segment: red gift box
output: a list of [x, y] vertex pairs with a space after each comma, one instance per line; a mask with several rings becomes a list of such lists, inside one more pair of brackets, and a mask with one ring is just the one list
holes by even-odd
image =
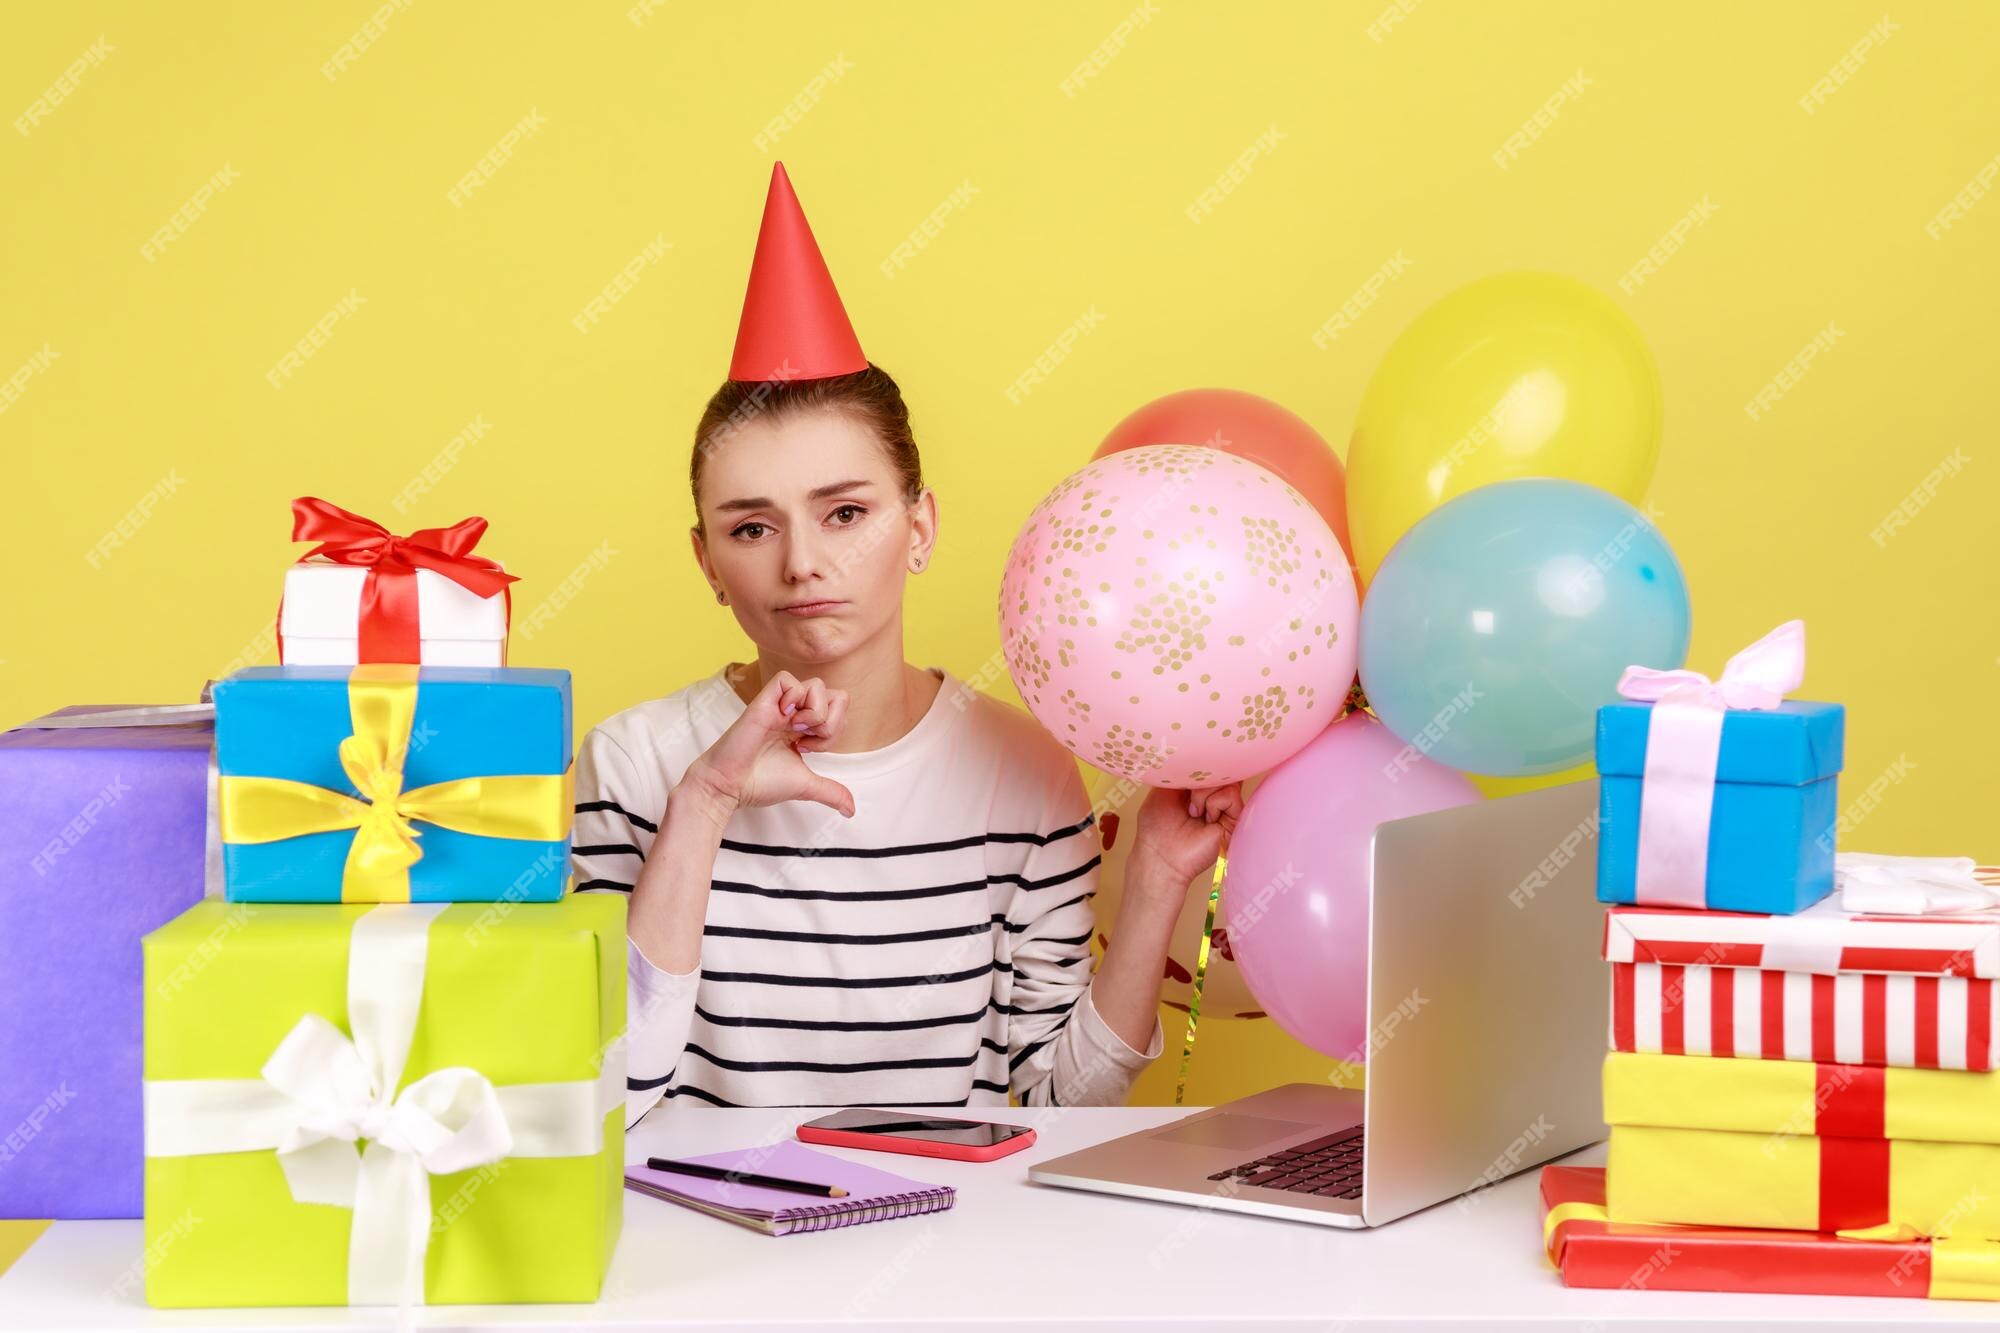
[[1567, 1287], [1645, 1290], [1720, 1291], [2000, 1300], [2000, 1238], [1886, 1239], [1815, 1232], [1622, 1223], [1606, 1220], [1604, 1168], [1547, 1166], [1541, 1172], [1545, 1251]]

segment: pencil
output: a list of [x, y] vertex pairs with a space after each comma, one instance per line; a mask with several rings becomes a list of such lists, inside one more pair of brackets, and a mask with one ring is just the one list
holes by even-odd
[[649, 1157], [646, 1165], [656, 1170], [714, 1180], [723, 1180], [762, 1187], [828, 1197], [845, 1197], [849, 1192], [840, 1186], [800, 1181], [696, 1163]]

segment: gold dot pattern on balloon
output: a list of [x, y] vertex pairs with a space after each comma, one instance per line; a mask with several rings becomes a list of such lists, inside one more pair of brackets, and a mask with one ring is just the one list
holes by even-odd
[[1117, 526], [1107, 521], [1114, 511], [1110, 506], [1094, 507], [1093, 502], [1101, 493], [1093, 489], [1084, 491], [1082, 510], [1064, 517], [1050, 514], [1049, 519], [1054, 535], [1043, 561], [1045, 566], [1051, 564], [1065, 552], [1080, 555], [1105, 551], [1110, 537], [1117, 533]]
[[1066, 723], [1068, 731], [1077, 732], [1080, 728], [1080, 724], [1088, 726], [1091, 707], [1089, 702], [1079, 697], [1075, 688], [1065, 689], [1061, 700], [1067, 716], [1070, 720]]
[[1245, 564], [1254, 572], [1263, 573], [1269, 586], [1278, 587], [1282, 593], [1291, 593], [1290, 576], [1302, 569], [1303, 561], [1296, 527], [1282, 527], [1275, 519], [1244, 516], [1241, 520], [1243, 531]]
[[1208, 647], [1204, 631], [1212, 621], [1203, 604], [1213, 604], [1216, 599], [1207, 577], [1188, 582], [1177, 578], [1136, 608], [1127, 626], [1112, 646], [1117, 651], [1132, 654], [1149, 654], [1154, 658], [1153, 675], [1179, 670], [1191, 662], [1196, 652]]
[[1141, 779], [1162, 766], [1175, 752], [1175, 747], [1158, 743], [1150, 731], [1137, 731], [1114, 722], [1099, 741], [1090, 763], [1101, 769], [1125, 778]]
[[[1021, 633], [1009, 636], [1003, 646], [1004, 652], [1017, 683], [1031, 702], [1039, 702], [1041, 691], [1049, 686], [1053, 673], [1053, 665], [1043, 652], [1039, 635], [1034, 633]], [[1026, 598], [1021, 599], [1022, 615], [1027, 613]]]
[[1049, 511], [1076, 491], [1097, 480], [1099, 470], [1094, 466], [1089, 466], [1067, 476], [1052, 489], [1045, 498], [1040, 508], [1044, 512]]
[[1155, 446], [1131, 453], [1126, 460], [1128, 471], [1135, 476], [1157, 476], [1192, 479], [1197, 472], [1212, 467], [1222, 455], [1205, 447], [1174, 444]]
[[1290, 707], [1282, 686], [1274, 685], [1256, 693], [1242, 696], [1242, 713], [1232, 728], [1223, 733], [1239, 743], [1247, 741], [1269, 739], [1277, 734]]
[[[1057, 623], [1074, 629], [1097, 626], [1097, 618], [1091, 614], [1092, 606], [1091, 599], [1077, 578], [1077, 571], [1072, 567], [1064, 567], [1050, 584], [1049, 600]], [[1073, 639], [1065, 639], [1065, 644], [1074, 647]]]

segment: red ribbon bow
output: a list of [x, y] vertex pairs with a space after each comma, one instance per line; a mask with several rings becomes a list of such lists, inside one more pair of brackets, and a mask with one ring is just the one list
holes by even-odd
[[418, 529], [407, 536], [397, 536], [378, 523], [314, 496], [293, 500], [293, 540], [318, 542], [301, 560], [322, 557], [336, 563], [368, 568], [359, 607], [359, 662], [419, 663], [421, 638], [416, 571], [429, 568], [483, 598], [505, 591], [518, 577], [504, 572], [495, 561], [471, 553], [488, 526], [484, 517], [468, 517], [447, 528]]

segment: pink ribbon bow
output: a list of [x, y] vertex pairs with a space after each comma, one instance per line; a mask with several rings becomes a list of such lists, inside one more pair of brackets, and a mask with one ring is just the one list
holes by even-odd
[[1717, 680], [1694, 671], [1627, 667], [1616, 688], [1621, 697], [1655, 704], [1649, 723], [1641, 800], [1635, 892], [1636, 901], [1644, 905], [1699, 908], [1705, 905], [1708, 844], [1723, 723], [1727, 709], [1771, 710], [1802, 683], [1805, 659], [1804, 621], [1794, 620], [1781, 625], [1731, 658]]

